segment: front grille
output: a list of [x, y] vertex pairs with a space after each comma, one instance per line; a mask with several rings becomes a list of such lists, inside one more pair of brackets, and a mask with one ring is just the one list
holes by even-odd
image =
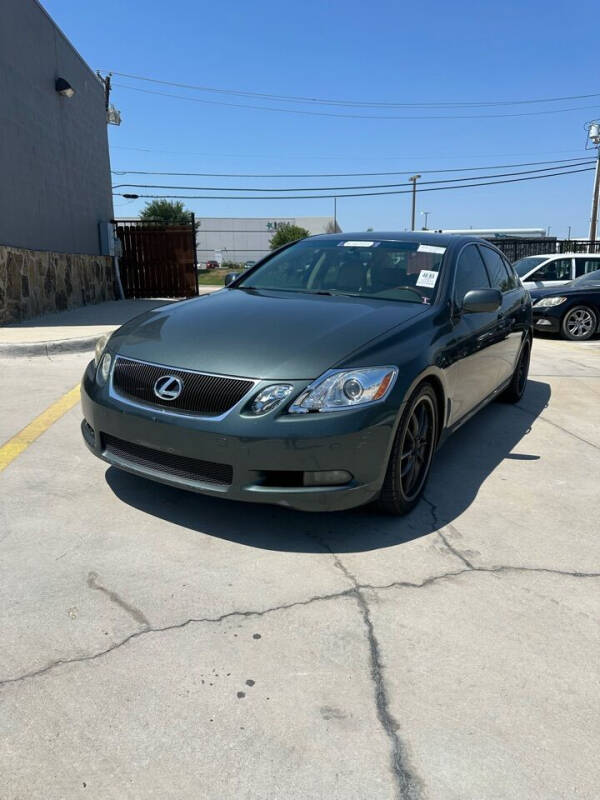
[[[253, 380], [220, 376], [189, 371], [137, 361], [121, 357], [117, 357], [113, 373], [113, 387], [119, 394], [148, 404], [166, 407], [185, 413], [207, 415], [219, 415], [231, 409], [253, 386]], [[153, 390], [157, 380], [165, 376], [174, 376], [182, 381], [183, 387], [179, 396], [173, 400], [166, 400], [158, 397]]]
[[107, 434], [102, 435], [105, 453], [114, 455], [126, 462], [136, 466], [147, 468], [185, 479], [224, 486], [232, 484], [233, 470], [231, 465], [215, 463], [164, 452], [122, 440]]

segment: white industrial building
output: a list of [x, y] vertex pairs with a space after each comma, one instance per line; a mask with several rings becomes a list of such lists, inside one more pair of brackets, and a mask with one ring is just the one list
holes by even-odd
[[227, 261], [243, 263], [249, 260], [257, 261], [270, 251], [270, 240], [281, 224], [290, 223], [305, 228], [312, 234], [326, 233], [334, 231], [334, 217], [324, 217], [284, 217], [242, 218], [196, 218], [197, 226], [196, 241], [198, 266], [203, 269], [207, 260], [216, 260], [220, 263]]

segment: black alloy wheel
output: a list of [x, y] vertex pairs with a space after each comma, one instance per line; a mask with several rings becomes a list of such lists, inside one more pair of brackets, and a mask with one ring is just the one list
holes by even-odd
[[500, 399], [506, 402], [513, 403], [519, 402], [523, 395], [527, 384], [531, 353], [531, 341], [528, 339], [522, 346], [521, 353], [510, 383], [500, 396]]
[[433, 387], [429, 384], [424, 384], [415, 391], [408, 403], [398, 428], [381, 493], [377, 501], [380, 508], [387, 513], [401, 515], [408, 513], [418, 502], [423, 492], [429, 473], [437, 441], [438, 425], [438, 416], [437, 401]]

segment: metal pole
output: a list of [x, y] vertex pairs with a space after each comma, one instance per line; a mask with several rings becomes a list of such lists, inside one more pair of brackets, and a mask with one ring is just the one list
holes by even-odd
[[600, 146], [597, 149], [597, 157], [595, 173], [593, 197], [591, 219], [589, 235], [589, 242], [590, 246], [595, 245], [598, 213], [598, 207], [600, 184]]
[[334, 232], [337, 232], [337, 197], [334, 196], [333, 201], [334, 199]]
[[419, 178], [421, 178], [421, 175], [414, 175], [409, 178], [409, 181], [413, 183], [412, 192], [412, 201], [411, 224], [411, 231], [415, 230], [416, 199], [416, 183]]

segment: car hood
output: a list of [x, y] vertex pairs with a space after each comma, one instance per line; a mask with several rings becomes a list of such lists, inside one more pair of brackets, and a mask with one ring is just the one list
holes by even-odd
[[126, 357], [172, 366], [220, 374], [269, 379], [313, 379], [371, 340], [427, 311], [429, 307], [420, 303], [382, 301], [340, 296], [326, 296], [274, 291], [225, 289], [212, 294], [155, 309], [130, 321], [112, 335], [110, 349]]
[[546, 296], [558, 296], [567, 295], [589, 291], [593, 289], [597, 291], [600, 287], [600, 282], [591, 282], [584, 284], [577, 284], [573, 282], [554, 287], [550, 287], [533, 289], [529, 289], [530, 295], [534, 301]]

